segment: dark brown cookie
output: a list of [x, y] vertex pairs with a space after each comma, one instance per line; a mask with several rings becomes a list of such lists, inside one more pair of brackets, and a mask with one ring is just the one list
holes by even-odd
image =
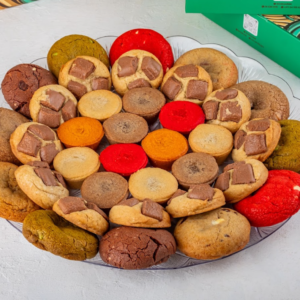
[[57, 84], [57, 80], [52, 73], [45, 69], [39, 66], [32, 64], [21, 64], [14, 67], [7, 72], [2, 82], [1, 88], [5, 99], [11, 107], [14, 110], [30, 118], [29, 103], [35, 91], [39, 88], [43, 86], [53, 84]]
[[100, 255], [104, 262], [122, 269], [144, 269], [167, 261], [170, 256], [176, 252], [176, 243], [174, 238], [167, 230], [155, 230], [125, 227], [119, 227], [110, 231], [104, 236], [100, 242], [100, 247], [99, 249]]

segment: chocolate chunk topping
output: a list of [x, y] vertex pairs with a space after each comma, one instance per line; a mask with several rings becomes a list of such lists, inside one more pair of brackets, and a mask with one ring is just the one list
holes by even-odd
[[163, 86], [162, 91], [167, 97], [168, 99], [173, 100], [179, 92], [181, 88], [181, 82], [176, 79], [177, 78], [171, 77], [165, 82], [165, 83]]
[[142, 70], [149, 79], [150, 80], [155, 80], [159, 75], [161, 70], [161, 66], [157, 61], [150, 57], [147, 56], [143, 58], [143, 59], [141, 67]]
[[235, 135], [234, 138], [234, 145], [235, 149], [239, 149], [243, 144], [245, 140], [245, 138], [247, 135], [247, 133], [246, 132], [242, 130], [238, 130]]
[[46, 168], [35, 168], [34, 170], [37, 175], [43, 182], [46, 186], [58, 186], [58, 184], [56, 180], [54, 175], [50, 169]]
[[247, 127], [247, 130], [252, 131], [266, 131], [270, 126], [270, 120], [268, 119], [262, 119], [260, 120], [254, 120], [250, 121], [246, 127]]
[[26, 91], [28, 89], [28, 85], [23, 81], [21, 80], [19, 83], [18, 88], [19, 86], [19, 89], [23, 90], [21, 91]]
[[232, 176], [232, 182], [230, 182], [234, 185], [241, 184], [246, 184], [255, 183], [256, 181], [254, 176], [253, 169], [251, 164], [239, 164], [238, 166], [234, 168]]
[[69, 214], [73, 212], [77, 212], [82, 211], [87, 209], [87, 208], [83, 199], [78, 197], [67, 197], [63, 198], [58, 201], [58, 205], [61, 210], [64, 214]]
[[74, 95], [77, 99], [80, 99], [83, 95], [87, 93], [87, 89], [85, 85], [82, 84], [71, 80], [72, 81], [69, 81], [67, 86], [68, 90], [70, 90]]
[[29, 126], [28, 129], [30, 131], [42, 139], [46, 141], [54, 141], [55, 139], [55, 135], [53, 131], [48, 127], [43, 125], [34, 124]]
[[194, 65], [191, 64], [189, 65], [182, 66], [177, 68], [174, 73], [180, 77], [182, 78], [193, 77], [197, 77], [198, 75], [198, 68]]
[[171, 205], [170, 204], [174, 198], [178, 197], [188, 192], [185, 191], [180, 189], [178, 189], [172, 196], [169, 200], [168, 199], [167, 205]]
[[140, 79], [137, 79], [129, 83], [127, 87], [128, 87], [129, 90], [136, 88], [149, 87], [151, 87], [151, 84], [146, 80], [142, 78], [138, 78]]
[[214, 195], [214, 190], [210, 185], [206, 184], [198, 184], [200, 185], [191, 186], [188, 193], [187, 197], [191, 199], [210, 200], [212, 200]]
[[218, 177], [214, 187], [221, 190], [222, 191], [224, 191], [228, 189], [229, 188], [230, 174], [229, 172], [224, 172], [226, 173], [223, 173]]
[[85, 59], [81, 58], [76, 58], [78, 59], [75, 59], [69, 71], [69, 74], [77, 78], [81, 79], [85, 79], [89, 77], [93, 72], [95, 69], [95, 67], [93, 63]]
[[55, 171], [53, 171], [54, 174], [59, 183], [60, 183], [64, 186], [63, 187], [67, 188], [66, 184], [63, 177], [59, 172]]
[[47, 162], [37, 161], [31, 161], [26, 164], [27, 165], [34, 167], [42, 168], [46, 168], [50, 169], [50, 167], [48, 163]]
[[266, 143], [266, 135], [264, 134], [251, 134], [246, 136], [244, 145], [245, 151], [247, 156], [260, 154], [266, 152], [268, 149]]
[[215, 97], [220, 100], [227, 100], [236, 98], [238, 94], [238, 91], [236, 89], [232, 89], [228, 88], [229, 89], [225, 89], [221, 91], [216, 92]]
[[48, 90], [47, 89], [46, 94], [48, 97], [49, 102], [47, 101], [41, 101], [41, 104], [53, 110], [58, 111], [60, 110], [65, 100], [65, 97], [60, 93], [56, 91], [52, 90]]
[[219, 103], [220, 102], [211, 100], [211, 101], [206, 102], [204, 103], [202, 108], [203, 108], [205, 115], [207, 120], [213, 120], [217, 119], [218, 110], [219, 106]]
[[146, 216], [156, 219], [159, 221], [162, 221], [163, 219], [163, 207], [159, 204], [149, 199], [145, 199], [142, 206], [141, 213]]
[[62, 116], [64, 121], [68, 121], [68, 120], [73, 118], [76, 117], [76, 107], [72, 100], [68, 100], [64, 106], [61, 111], [62, 112]]
[[127, 199], [123, 200], [116, 205], [129, 206], [131, 207], [136, 205], [141, 202], [138, 201], [140, 200], [138, 200], [134, 198], [129, 198], [131, 199]]
[[41, 148], [40, 157], [41, 155], [41, 160], [47, 162], [49, 164], [51, 164], [55, 157], [59, 152], [56, 148], [55, 144], [53, 143], [45, 145]]
[[42, 144], [40, 140], [39, 140], [33, 135], [29, 132], [27, 130], [23, 136], [22, 140], [20, 142], [17, 147], [17, 149], [18, 151], [28, 155], [36, 157], [40, 149]]
[[121, 57], [118, 61], [118, 76], [120, 77], [124, 77], [129, 76], [135, 74], [136, 71], [138, 66], [138, 59], [137, 57], [133, 57], [125, 56], [126, 57]]
[[245, 161], [239, 161], [241, 162], [237, 162], [230, 164], [228, 164], [223, 170], [223, 172], [230, 171], [228, 170], [236, 169], [241, 165], [245, 165]]
[[208, 83], [204, 81], [198, 80], [190, 80], [187, 86], [186, 95], [187, 98], [190, 99], [194, 99], [203, 100], [206, 98], [207, 94], [208, 87]]
[[59, 126], [60, 124], [61, 113], [53, 111], [52, 110], [41, 107], [41, 108], [38, 114], [38, 122], [48, 126], [52, 128], [55, 128]]
[[101, 215], [102, 217], [108, 221], [108, 217], [107, 216], [96, 204], [90, 202], [89, 201], [86, 205], [88, 209], [91, 209], [95, 211]]
[[229, 102], [223, 103], [221, 104], [220, 113], [220, 120], [223, 121], [232, 121], [237, 123], [241, 120], [242, 116], [242, 110], [240, 106], [237, 101], [233, 101], [235, 102]]
[[104, 78], [101, 77], [93, 79], [92, 84], [92, 88], [93, 92], [95, 90], [109, 90], [109, 83], [107, 78]]

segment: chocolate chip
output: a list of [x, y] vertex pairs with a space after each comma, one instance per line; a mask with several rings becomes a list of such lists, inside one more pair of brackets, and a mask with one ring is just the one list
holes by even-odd
[[247, 133], [246, 132], [242, 130], [238, 130], [235, 135], [234, 138], [234, 145], [235, 149], [239, 149], [243, 144], [245, 140], [245, 138], [247, 135]]
[[181, 82], [176, 79], [177, 78], [171, 77], [165, 82], [165, 83], [163, 86], [162, 91], [167, 97], [168, 99], [173, 100], [174, 100], [176, 96], [179, 92], [181, 89]]
[[247, 127], [247, 130], [252, 131], [266, 131], [270, 126], [270, 120], [268, 119], [262, 119], [260, 120], [253, 120], [248, 123], [246, 127]]
[[146, 216], [156, 219], [159, 221], [162, 221], [163, 219], [163, 207], [159, 204], [149, 199], [145, 199], [142, 206], [141, 213]]
[[94, 72], [95, 68], [94, 64], [91, 62], [85, 59], [81, 58], [76, 58], [78, 59], [75, 59], [69, 71], [69, 74], [77, 78], [81, 79], [85, 79], [87, 78]]
[[237, 101], [233, 101], [235, 102], [229, 102], [223, 103], [221, 104], [220, 113], [220, 120], [223, 121], [230, 121], [238, 123], [241, 120], [242, 116], [242, 110], [240, 106]]
[[245, 161], [239, 161], [241, 162], [237, 162], [230, 164], [228, 164], [223, 170], [223, 172], [229, 171], [230, 170], [235, 169], [239, 167], [239, 165], [245, 165]]
[[180, 189], [177, 189], [177, 190], [168, 201], [167, 204], [168, 205], [170, 205], [171, 201], [175, 198], [180, 196], [188, 192], [185, 191]]
[[55, 144], [53, 143], [45, 145], [41, 148], [40, 157], [41, 155], [41, 160], [47, 162], [49, 164], [51, 164], [55, 157], [59, 152], [56, 148]]
[[95, 211], [101, 215], [104, 219], [108, 221], [108, 217], [107, 216], [96, 204], [90, 202], [89, 201], [86, 205], [88, 209], [91, 209]]
[[17, 147], [17, 149], [18, 151], [28, 155], [36, 157], [40, 149], [42, 144], [40, 140], [39, 140], [33, 135], [30, 132], [26, 131]]
[[226, 234], [224, 234], [224, 237], [230, 237], [230, 235]]
[[198, 80], [190, 80], [188, 83], [186, 93], [186, 98], [190, 99], [194, 99], [203, 100], [206, 98], [207, 94], [208, 87], [208, 83], [204, 81]]
[[61, 109], [63, 119], [65, 122], [72, 118], [76, 117], [76, 107], [72, 100], [68, 100], [62, 109], [62, 111]]
[[230, 89], [225, 89], [221, 91], [216, 92], [215, 97], [220, 100], [227, 100], [236, 98], [238, 94], [238, 91], [236, 89], [232, 89], [228, 88]]
[[188, 198], [192, 199], [207, 200], [213, 200], [214, 190], [210, 185], [206, 184], [198, 184], [200, 185], [191, 186], [187, 195]]
[[204, 111], [206, 119], [209, 120], [213, 120], [217, 119], [218, 110], [219, 106], [219, 103], [220, 102], [211, 100], [212, 101], [205, 102], [202, 107]]
[[55, 177], [50, 169], [46, 168], [35, 168], [34, 170], [38, 177], [41, 178], [41, 179], [46, 186], [58, 186], [58, 184], [55, 178]]
[[59, 126], [60, 125], [60, 121], [61, 115], [59, 112], [56, 112], [46, 108], [41, 107], [41, 108], [38, 114], [38, 122], [48, 126], [52, 128], [55, 128]]
[[63, 198], [58, 201], [58, 205], [61, 210], [64, 214], [69, 214], [73, 212], [77, 212], [82, 211], [87, 209], [83, 199], [78, 197], [66, 197], [64, 198]]
[[159, 75], [161, 71], [161, 65], [155, 60], [151, 57], [147, 56], [143, 58], [143, 59], [141, 67], [142, 70], [149, 79], [150, 80], [155, 80]]
[[251, 164], [239, 164], [234, 170], [232, 176], [232, 183], [233, 185], [242, 184], [246, 184], [255, 183], [256, 181], [254, 176], [253, 169]]
[[21, 91], [25, 91], [28, 89], [28, 85], [23, 81], [20, 81], [18, 87], [19, 85], [19, 89], [23, 90]]
[[135, 74], [136, 71], [138, 66], [138, 59], [137, 57], [133, 57], [125, 56], [126, 57], [121, 57], [118, 61], [118, 76], [120, 77], [124, 77], [129, 76]]
[[41, 104], [53, 110], [58, 111], [60, 110], [65, 100], [65, 97], [60, 93], [56, 91], [52, 90], [47, 90], [46, 93], [47, 96], [49, 101], [41, 101]]
[[247, 156], [261, 154], [261, 153], [265, 153], [268, 149], [266, 143], [266, 135], [264, 134], [251, 134], [246, 136], [245, 141], [244, 148]]
[[151, 84], [146, 80], [142, 78], [138, 78], [140, 79], [137, 79], [129, 83], [127, 87], [130, 90], [135, 88], [150, 87], [151, 87]]
[[43, 125], [33, 124], [28, 127], [29, 132], [30, 131], [42, 139], [46, 141], [54, 141], [55, 139], [55, 135], [53, 131], [48, 127]]
[[197, 77], [198, 75], [198, 68], [194, 65], [191, 64], [189, 65], [182, 66], [177, 68], [174, 73], [180, 77], [182, 78], [193, 77]]
[[86, 86], [80, 83], [76, 82], [72, 80], [70, 81], [69, 81], [67, 86], [68, 90], [70, 90], [74, 95], [77, 99], [80, 99], [83, 95], [87, 93], [87, 89]]
[[138, 200], [134, 198], [129, 198], [131, 199], [127, 199], [123, 200], [116, 205], [119, 205], [124, 206], [128, 206], [132, 207], [140, 203], [139, 200]]
[[67, 188], [66, 184], [63, 177], [59, 172], [55, 171], [53, 171], [54, 174], [59, 183], [61, 183], [63, 187]]
[[50, 167], [48, 163], [47, 162], [37, 161], [33, 161], [29, 162], [25, 165], [28, 165], [34, 167], [42, 168], [46, 168], [50, 169]]
[[109, 90], [109, 82], [107, 78], [98, 77], [98, 78], [93, 79], [92, 84], [92, 88], [93, 92], [95, 90]]
[[230, 176], [229, 172], [224, 172], [226, 173], [223, 173], [218, 177], [214, 187], [221, 190], [222, 191], [224, 191], [228, 189], [229, 187]]

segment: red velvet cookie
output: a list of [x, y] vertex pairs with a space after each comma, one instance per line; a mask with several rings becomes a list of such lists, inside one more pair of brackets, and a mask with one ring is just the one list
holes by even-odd
[[161, 110], [159, 117], [159, 119], [163, 127], [169, 129], [188, 135], [194, 128], [200, 124], [203, 124], [205, 120], [205, 116], [203, 111], [198, 105], [191, 102], [185, 101], [172, 101], [174, 102], [167, 103]]
[[153, 30], [147, 29], [134, 29], [124, 33], [115, 40], [111, 47], [109, 56], [110, 62], [112, 66], [119, 57], [126, 52], [134, 49], [138, 49], [147, 51], [155, 55], [160, 61], [163, 67], [164, 73], [173, 66], [174, 60], [171, 46], [163, 36], [157, 32]]
[[245, 198], [245, 199], [237, 203], [234, 207], [237, 211], [244, 215], [249, 221], [252, 226], [260, 227], [271, 226], [276, 224], [282, 222], [296, 213], [297, 213], [300, 208], [300, 175], [292, 171], [282, 170], [269, 171], [269, 176], [264, 186], [256, 192], [253, 196]]
[[108, 147], [103, 151], [101, 152], [100, 156], [100, 160], [105, 170], [111, 172], [117, 173], [124, 176], [129, 176], [133, 173], [145, 167], [148, 163], [148, 159], [144, 151], [141, 146], [134, 144], [116, 144]]

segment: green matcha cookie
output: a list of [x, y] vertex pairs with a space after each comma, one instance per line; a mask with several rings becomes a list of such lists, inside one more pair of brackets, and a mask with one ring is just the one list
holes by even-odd
[[300, 122], [295, 120], [284, 120], [279, 122], [282, 130], [280, 139], [278, 144], [271, 156], [265, 161], [265, 165], [269, 170], [282, 169], [294, 171], [300, 173]]
[[59, 72], [62, 66], [63, 65], [70, 60], [78, 56], [90, 56], [94, 57], [98, 59], [102, 62], [109, 68], [109, 59], [105, 50], [97, 41], [89, 37], [81, 35], [70, 35], [62, 38], [53, 44], [48, 53], [47, 58], [48, 66], [50, 71], [57, 77], [59, 76]]
[[47, 210], [39, 210], [32, 213], [28, 214], [23, 223], [23, 234], [26, 239], [35, 246], [40, 249], [48, 251], [54, 254], [70, 260], [83, 260], [92, 258], [97, 254], [99, 242], [96, 236], [72, 224], [56, 214], [55, 212]]

